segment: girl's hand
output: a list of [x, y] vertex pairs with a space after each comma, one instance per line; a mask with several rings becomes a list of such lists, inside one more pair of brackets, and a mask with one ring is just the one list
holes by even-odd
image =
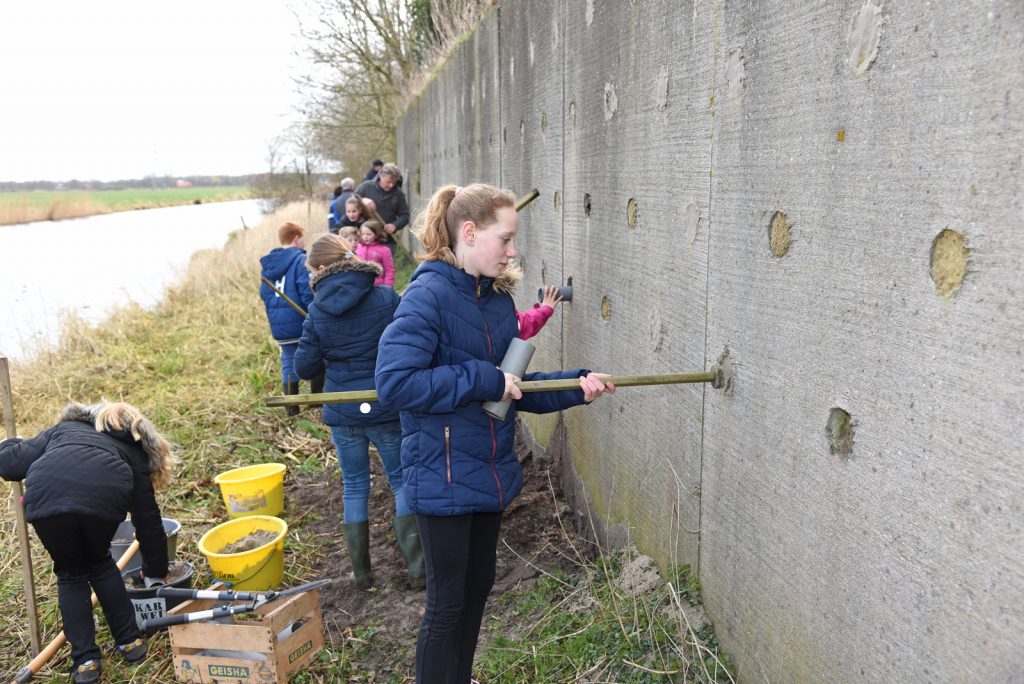
[[557, 286], [549, 285], [544, 288], [544, 295], [541, 302], [541, 306], [548, 306], [554, 309], [562, 300], [562, 298], [558, 291]]
[[503, 401], [510, 398], [517, 399], [517, 400], [522, 398], [522, 391], [514, 384], [518, 382], [522, 379], [508, 372], [504, 373], [505, 379], [505, 389], [501, 400]]
[[584, 400], [589, 403], [603, 394], [613, 394], [616, 388], [613, 383], [603, 382], [611, 375], [604, 373], [591, 373], [587, 375], [580, 377], [580, 386], [584, 393]]

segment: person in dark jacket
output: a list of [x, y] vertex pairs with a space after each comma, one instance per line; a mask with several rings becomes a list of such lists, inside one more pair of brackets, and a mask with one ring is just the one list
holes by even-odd
[[409, 208], [404, 194], [398, 183], [401, 177], [401, 172], [397, 165], [390, 163], [384, 165], [375, 180], [366, 180], [361, 183], [357, 191], [360, 196], [373, 200], [377, 212], [385, 225], [386, 232], [392, 237], [388, 243], [389, 248], [394, 251], [397, 238], [396, 233], [404, 228], [409, 223]]
[[134, 609], [109, 548], [119, 524], [129, 511], [143, 557], [142, 570], [147, 586], [161, 585], [168, 572], [167, 540], [154, 492], [168, 483], [175, 460], [167, 442], [134, 406], [123, 403], [104, 403], [88, 406], [71, 403], [60, 413], [57, 424], [29, 440], [11, 439], [0, 442], [0, 475], [6, 480], [27, 480], [24, 498], [25, 515], [53, 560], [64, 632], [71, 645], [72, 677], [75, 682], [98, 682], [101, 672], [101, 652], [96, 643], [90, 590], [95, 591], [119, 652], [132, 664], [144, 660], [148, 646], [136, 624]]
[[[310, 377], [326, 364], [326, 388], [329, 392], [373, 389], [378, 340], [385, 327], [391, 322], [400, 298], [391, 287], [373, 285], [382, 270], [378, 264], [357, 259], [345, 238], [325, 234], [312, 245], [307, 265], [312, 273], [310, 281], [315, 293], [295, 356], [295, 371], [302, 377]], [[330, 427], [343, 477], [344, 522], [355, 583], [358, 588], [366, 589], [373, 583], [369, 551], [368, 501], [370, 490], [369, 443], [375, 444], [395, 499], [395, 516], [393, 523], [399, 548], [407, 563], [410, 585], [421, 589], [424, 582], [423, 558], [414, 517], [406, 504], [402, 479], [400, 451], [402, 434], [397, 412], [383, 407], [377, 401], [359, 404], [325, 404], [322, 421]]]
[[341, 182], [339, 186], [334, 189], [333, 198], [329, 206], [328, 221], [328, 230], [332, 233], [337, 233], [342, 226], [341, 222], [344, 217], [344, 209], [346, 201], [352, 196], [355, 190], [355, 181], [350, 177], [345, 177]]
[[[502, 512], [523, 487], [522, 472], [513, 449], [517, 409], [537, 413], [555, 412], [588, 402], [606, 392], [615, 392], [606, 375], [581, 369], [525, 375], [526, 380], [579, 378], [580, 389], [523, 394], [515, 384], [520, 379], [497, 368], [519, 329], [512, 293], [517, 269], [508, 268], [516, 255], [517, 216], [512, 194], [487, 185], [477, 184], [463, 188], [447, 185], [436, 192], [419, 218], [415, 233], [426, 250], [379, 345], [375, 378], [380, 404], [400, 411], [402, 428], [402, 460], [406, 500], [417, 519], [426, 567], [426, 608], [416, 647], [416, 682], [470, 683], [475, 649], [485, 602], [494, 580], [497, 542]], [[505, 421], [497, 421], [482, 410], [483, 401], [516, 399]]]
[[[278, 236], [281, 245], [261, 258], [261, 276], [269, 281], [302, 309], [307, 310], [313, 299], [313, 294], [309, 284], [309, 274], [306, 268], [304, 229], [296, 223], [286, 222], [279, 227]], [[261, 279], [259, 292], [264, 304], [272, 335], [280, 347], [283, 392], [287, 395], [299, 394], [299, 378], [293, 370], [293, 360], [305, 317]], [[316, 393], [322, 391], [323, 381], [321, 372], [311, 380], [311, 392]], [[298, 406], [288, 406], [285, 411], [288, 416], [298, 415]]]
[[374, 159], [372, 163], [371, 168], [364, 177], [363, 181], [372, 181], [376, 179], [381, 170], [384, 165], [383, 161], [378, 159]]

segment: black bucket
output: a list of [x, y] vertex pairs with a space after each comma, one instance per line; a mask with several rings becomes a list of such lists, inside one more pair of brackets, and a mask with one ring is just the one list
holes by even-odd
[[[135, 533], [134, 526], [129, 518], [119, 524], [111, 543], [110, 552], [115, 561], [119, 559], [135, 539]], [[167, 539], [168, 560], [172, 562], [176, 559], [177, 536], [182, 527], [178, 521], [168, 518], [161, 518]], [[137, 551], [127, 564], [124, 571], [136, 571], [140, 569], [142, 564], [141, 551]]]
[[[168, 611], [188, 599], [182, 598], [165, 598], [156, 596], [157, 587], [147, 588], [143, 586], [133, 587], [132, 577], [138, 575], [138, 570], [124, 570], [122, 576], [126, 585], [128, 595], [133, 605], [137, 624], [141, 629], [142, 621], [164, 616]], [[174, 566], [184, 566], [184, 575], [172, 582], [170, 582], [165, 586], [179, 588], [191, 589], [195, 570], [194, 565], [185, 561], [172, 561], [172, 573]]]

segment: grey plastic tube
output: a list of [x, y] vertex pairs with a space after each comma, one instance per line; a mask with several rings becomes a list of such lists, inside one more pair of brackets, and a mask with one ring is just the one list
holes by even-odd
[[[526, 371], [536, 349], [532, 344], [519, 338], [514, 338], [509, 347], [499, 368], [505, 373], [509, 373], [521, 378]], [[499, 420], [505, 420], [512, 402], [511, 398], [501, 401], [492, 401], [484, 402], [482, 406], [485, 413]]]

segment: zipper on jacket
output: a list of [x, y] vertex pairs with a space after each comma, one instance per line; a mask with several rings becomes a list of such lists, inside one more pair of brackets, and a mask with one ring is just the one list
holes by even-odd
[[447, 482], [450, 486], [452, 482], [450, 447], [450, 426], [445, 424], [444, 434], [445, 432], [445, 448], [446, 464]]
[[491, 461], [492, 471], [498, 488], [499, 504], [500, 508], [504, 510], [503, 496], [503, 492], [500, 480], [495, 466], [496, 448], [497, 447], [494, 429], [494, 419], [489, 416], [490, 429], [492, 441], [492, 450]]

